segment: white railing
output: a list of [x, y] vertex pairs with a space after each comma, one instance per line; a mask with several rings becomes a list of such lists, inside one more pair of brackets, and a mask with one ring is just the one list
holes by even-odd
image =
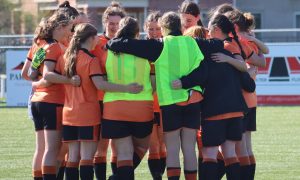
[[6, 98], [6, 85], [5, 87], [6, 81], [6, 75], [4, 74], [0, 74], [0, 98]]

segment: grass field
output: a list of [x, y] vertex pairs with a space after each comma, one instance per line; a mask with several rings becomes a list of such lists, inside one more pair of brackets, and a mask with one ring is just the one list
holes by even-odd
[[[300, 107], [258, 107], [257, 121], [258, 131], [254, 135], [253, 139], [254, 143], [254, 151], [256, 155], [257, 163], [257, 170], [256, 179], [261, 180], [300, 180]], [[24, 180], [31, 179], [31, 161], [34, 150], [34, 133], [32, 121], [27, 118], [27, 112], [25, 108], [18, 109], [4, 108], [0, 108], [0, 180], [10, 180], [15, 179]], [[150, 180], [151, 178], [147, 165], [147, 162], [144, 160], [136, 172], [136, 180]]]

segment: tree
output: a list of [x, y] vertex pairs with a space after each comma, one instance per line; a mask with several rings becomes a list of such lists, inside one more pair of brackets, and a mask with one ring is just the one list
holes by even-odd
[[11, 22], [12, 24], [11, 15], [12, 11], [14, 6], [13, 5], [10, 1], [6, 0], [0, 0], [0, 28], [0, 34], [11, 34]]

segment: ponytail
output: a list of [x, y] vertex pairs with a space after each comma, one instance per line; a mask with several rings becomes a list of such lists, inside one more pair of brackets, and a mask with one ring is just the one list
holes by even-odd
[[66, 59], [65, 68], [65, 72], [67, 77], [70, 78], [75, 75], [77, 74], [76, 71], [77, 54], [79, 50], [81, 47], [81, 45], [78, 39], [74, 38], [71, 39], [69, 46], [66, 51], [64, 55], [64, 59]]
[[238, 36], [234, 28], [233, 28], [231, 32], [233, 36], [233, 38], [237, 43], [241, 51], [241, 55], [245, 61], [246, 58], [247, 59], [246, 55], [239, 40]]
[[236, 32], [234, 26], [234, 25], [225, 15], [219, 14], [213, 17], [211, 21], [211, 25], [214, 25], [218, 27], [222, 30], [222, 32], [228, 35], [230, 34], [228, 33], [232, 33], [233, 37], [233, 38], [237, 43], [241, 51], [241, 57], [242, 55], [243, 59], [246, 59], [246, 55], [242, 47]]
[[78, 25], [75, 27], [75, 32], [66, 51], [64, 55], [64, 59], [66, 60], [65, 67], [64, 69], [66, 73], [66, 76], [70, 78], [78, 73], [76, 73], [77, 54], [81, 47], [82, 42], [83, 43], [89, 38], [97, 35], [97, 31], [95, 27], [92, 25], [87, 23], [83, 23]]
[[116, 38], [124, 37], [131, 38], [135, 38], [136, 36], [139, 32], [139, 26], [137, 20], [134, 18], [128, 16], [124, 18], [120, 21], [119, 29], [116, 34]]

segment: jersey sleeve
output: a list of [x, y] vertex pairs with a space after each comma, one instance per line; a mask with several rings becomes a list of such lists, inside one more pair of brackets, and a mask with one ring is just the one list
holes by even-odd
[[46, 54], [44, 62], [45, 61], [51, 61], [56, 63], [59, 58], [60, 57], [62, 53], [61, 52], [61, 48], [59, 44], [57, 43], [53, 44], [49, 45], [50, 46], [46, 48]]
[[254, 53], [259, 54], [259, 49], [255, 43], [256, 42], [250, 41], [248, 41], [248, 45], [250, 49], [252, 49]]
[[33, 46], [35, 45], [32, 45], [27, 54], [27, 59], [28, 61], [32, 61], [33, 57]]
[[65, 65], [65, 61], [63, 57], [63, 55], [61, 55], [58, 59], [56, 64], [54, 72], [55, 72], [62, 75], [63, 74], [65, 74], [64, 69]]
[[97, 76], [103, 76], [103, 73], [100, 66], [99, 60], [97, 58], [93, 58], [90, 63], [89, 68], [89, 75], [90, 77]]

